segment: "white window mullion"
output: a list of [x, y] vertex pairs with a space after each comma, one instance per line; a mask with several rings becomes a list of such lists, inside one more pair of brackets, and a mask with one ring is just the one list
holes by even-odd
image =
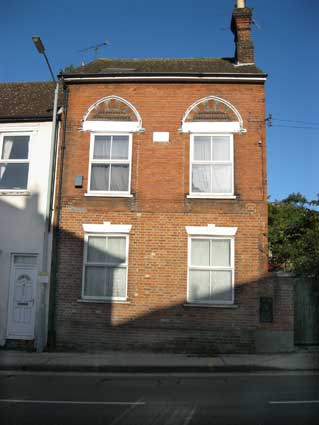
[[122, 165], [120, 164], [129, 165], [130, 163], [130, 161], [125, 159], [109, 159], [111, 160], [100, 161], [103, 163], [118, 164]]
[[209, 301], [212, 302], [213, 296], [212, 278], [212, 270], [210, 270], [209, 273]]
[[221, 267], [215, 266], [211, 268], [212, 270], [221, 271], [231, 271], [232, 269], [232, 267], [220, 266]]
[[108, 278], [109, 274], [108, 271], [108, 267], [109, 266], [105, 265], [104, 270], [104, 296], [107, 297], [108, 282]]
[[208, 271], [212, 269], [212, 267], [210, 266], [206, 266], [202, 265], [198, 266], [192, 265], [191, 264], [190, 269], [197, 270], [199, 270]]
[[110, 160], [112, 160], [113, 150], [113, 135], [111, 136], [110, 149]]
[[214, 160], [214, 153], [215, 155], [214, 148], [214, 136], [211, 136], [211, 161], [213, 164]]
[[109, 162], [108, 179], [108, 191], [110, 191], [111, 185], [111, 179], [112, 175], [111, 171], [112, 167], [112, 163], [110, 162]]
[[212, 163], [212, 161], [202, 160], [194, 160], [192, 163], [195, 165], [211, 165]]

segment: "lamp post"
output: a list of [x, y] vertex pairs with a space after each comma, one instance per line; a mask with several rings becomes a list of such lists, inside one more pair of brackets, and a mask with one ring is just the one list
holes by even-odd
[[56, 82], [52, 69], [46, 54], [45, 51], [45, 49], [40, 37], [38, 36], [32, 36], [32, 39], [35, 46], [38, 52], [44, 56], [50, 72], [52, 80], [55, 82]]
[[[42, 273], [43, 279], [42, 283], [46, 282], [48, 285], [49, 273], [48, 257], [49, 245], [49, 234], [51, 227], [51, 215], [53, 199], [54, 185], [54, 176], [56, 143], [57, 125], [56, 127], [59, 86], [59, 80], [55, 79], [52, 69], [46, 54], [44, 46], [39, 36], [32, 36], [33, 42], [38, 52], [43, 55], [47, 64], [52, 79], [55, 84], [53, 111], [51, 137], [49, 159], [48, 182], [48, 193], [46, 201], [46, 205], [44, 221], [43, 248], [42, 261]], [[37, 347], [37, 351], [42, 351], [46, 344], [47, 334], [46, 330], [47, 328], [47, 315], [44, 311], [45, 299], [45, 290], [41, 291], [40, 307], [42, 314], [39, 314], [40, 317], [38, 329]], [[45, 322], [45, 329], [42, 327]], [[45, 315], [45, 318], [40, 316]]]

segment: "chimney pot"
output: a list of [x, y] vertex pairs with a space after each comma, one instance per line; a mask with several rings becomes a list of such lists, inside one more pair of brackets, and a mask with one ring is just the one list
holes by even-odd
[[237, 0], [237, 8], [243, 8], [247, 7], [245, 5], [245, 0]]

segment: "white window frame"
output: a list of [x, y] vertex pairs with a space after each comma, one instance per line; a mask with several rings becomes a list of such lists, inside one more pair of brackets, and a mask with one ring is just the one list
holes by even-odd
[[[195, 133], [190, 135], [190, 154], [189, 177], [189, 198], [220, 198], [224, 199], [226, 198], [235, 199], [234, 192], [234, 152], [233, 133]], [[201, 192], [192, 192], [192, 170], [194, 164], [197, 165], [203, 164], [207, 165], [220, 164], [231, 165], [232, 174], [231, 183], [232, 187], [230, 193], [224, 193], [216, 192], [218, 193], [210, 192], [205, 193]], [[204, 161], [194, 160], [194, 138], [198, 136], [218, 137], [221, 136], [228, 136], [230, 140], [230, 160], [226, 161], [214, 161], [212, 160], [208, 161]]]
[[[90, 134], [90, 147], [89, 160], [88, 181], [88, 185], [87, 192], [86, 196], [91, 196], [114, 197], [131, 197], [131, 179], [132, 157], [132, 133], [110, 132], [95, 132]], [[128, 191], [109, 191], [95, 190], [91, 190], [91, 170], [93, 164], [129, 164], [129, 170]], [[120, 135], [129, 137], [128, 160], [119, 160], [107, 159], [99, 160], [93, 159], [94, 147], [95, 136], [118, 136]]]
[[[82, 271], [82, 282], [81, 299], [89, 301], [103, 301], [107, 302], [118, 301], [127, 301], [128, 285], [128, 266], [129, 244], [129, 233], [131, 229], [132, 225], [113, 225], [109, 222], [105, 222], [102, 224], [83, 224], [84, 234], [83, 266]], [[108, 297], [92, 296], [84, 295], [85, 280], [85, 276], [86, 266], [108, 266], [112, 267], [112, 263], [97, 263], [87, 262], [88, 246], [88, 240], [90, 236], [107, 238], [110, 237], [118, 237], [125, 238], [126, 242], [126, 259], [125, 263], [121, 263], [120, 266], [117, 264], [113, 266], [119, 267], [126, 268], [126, 272], [125, 276], [126, 280], [126, 291], [124, 297]]]
[[[237, 231], [237, 228], [227, 227], [218, 227], [210, 223], [208, 226], [187, 226], [186, 230], [188, 234], [188, 255], [187, 278], [187, 303], [201, 305], [233, 305], [235, 301], [234, 295], [235, 277], [235, 235]], [[195, 301], [190, 298], [190, 270], [207, 270], [211, 271], [215, 270], [224, 271], [231, 271], [232, 297], [231, 301], [223, 300], [211, 300]], [[193, 239], [212, 240], [228, 240], [230, 243], [230, 266], [193, 266], [191, 263], [191, 245]]]
[[[0, 192], [27, 192], [28, 190], [29, 185], [30, 169], [30, 157], [32, 134], [29, 132], [2, 132], [4, 133], [0, 133], [0, 165], [2, 164], [11, 163], [24, 164], [28, 164], [28, 170], [27, 187], [23, 189], [0, 189]], [[4, 139], [7, 136], [27, 136], [29, 137], [29, 141], [28, 158], [26, 159], [10, 159], [6, 160], [2, 158]]]

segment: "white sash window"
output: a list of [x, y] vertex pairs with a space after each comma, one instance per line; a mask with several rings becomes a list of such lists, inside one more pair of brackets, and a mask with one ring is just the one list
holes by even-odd
[[17, 134], [3, 135], [0, 139], [0, 191], [16, 191], [27, 190], [28, 186], [29, 164], [29, 153], [30, 135]]
[[82, 299], [90, 300], [127, 300], [127, 294], [128, 256], [128, 234], [131, 228], [131, 225], [113, 225], [106, 221], [105, 223], [100, 225], [94, 224], [87, 224], [83, 225], [85, 233], [83, 273]]
[[195, 134], [191, 135], [190, 158], [190, 195], [199, 197], [230, 196], [234, 195], [233, 146], [233, 135], [229, 134]]
[[131, 174], [131, 156], [132, 134], [92, 134], [91, 139], [88, 190], [89, 194], [95, 195], [116, 196], [130, 196]]
[[234, 304], [234, 238], [237, 228], [230, 228], [216, 227], [212, 224], [205, 227], [195, 226], [186, 228], [189, 235], [188, 248], [188, 294], [187, 299], [189, 303], [210, 304]]

